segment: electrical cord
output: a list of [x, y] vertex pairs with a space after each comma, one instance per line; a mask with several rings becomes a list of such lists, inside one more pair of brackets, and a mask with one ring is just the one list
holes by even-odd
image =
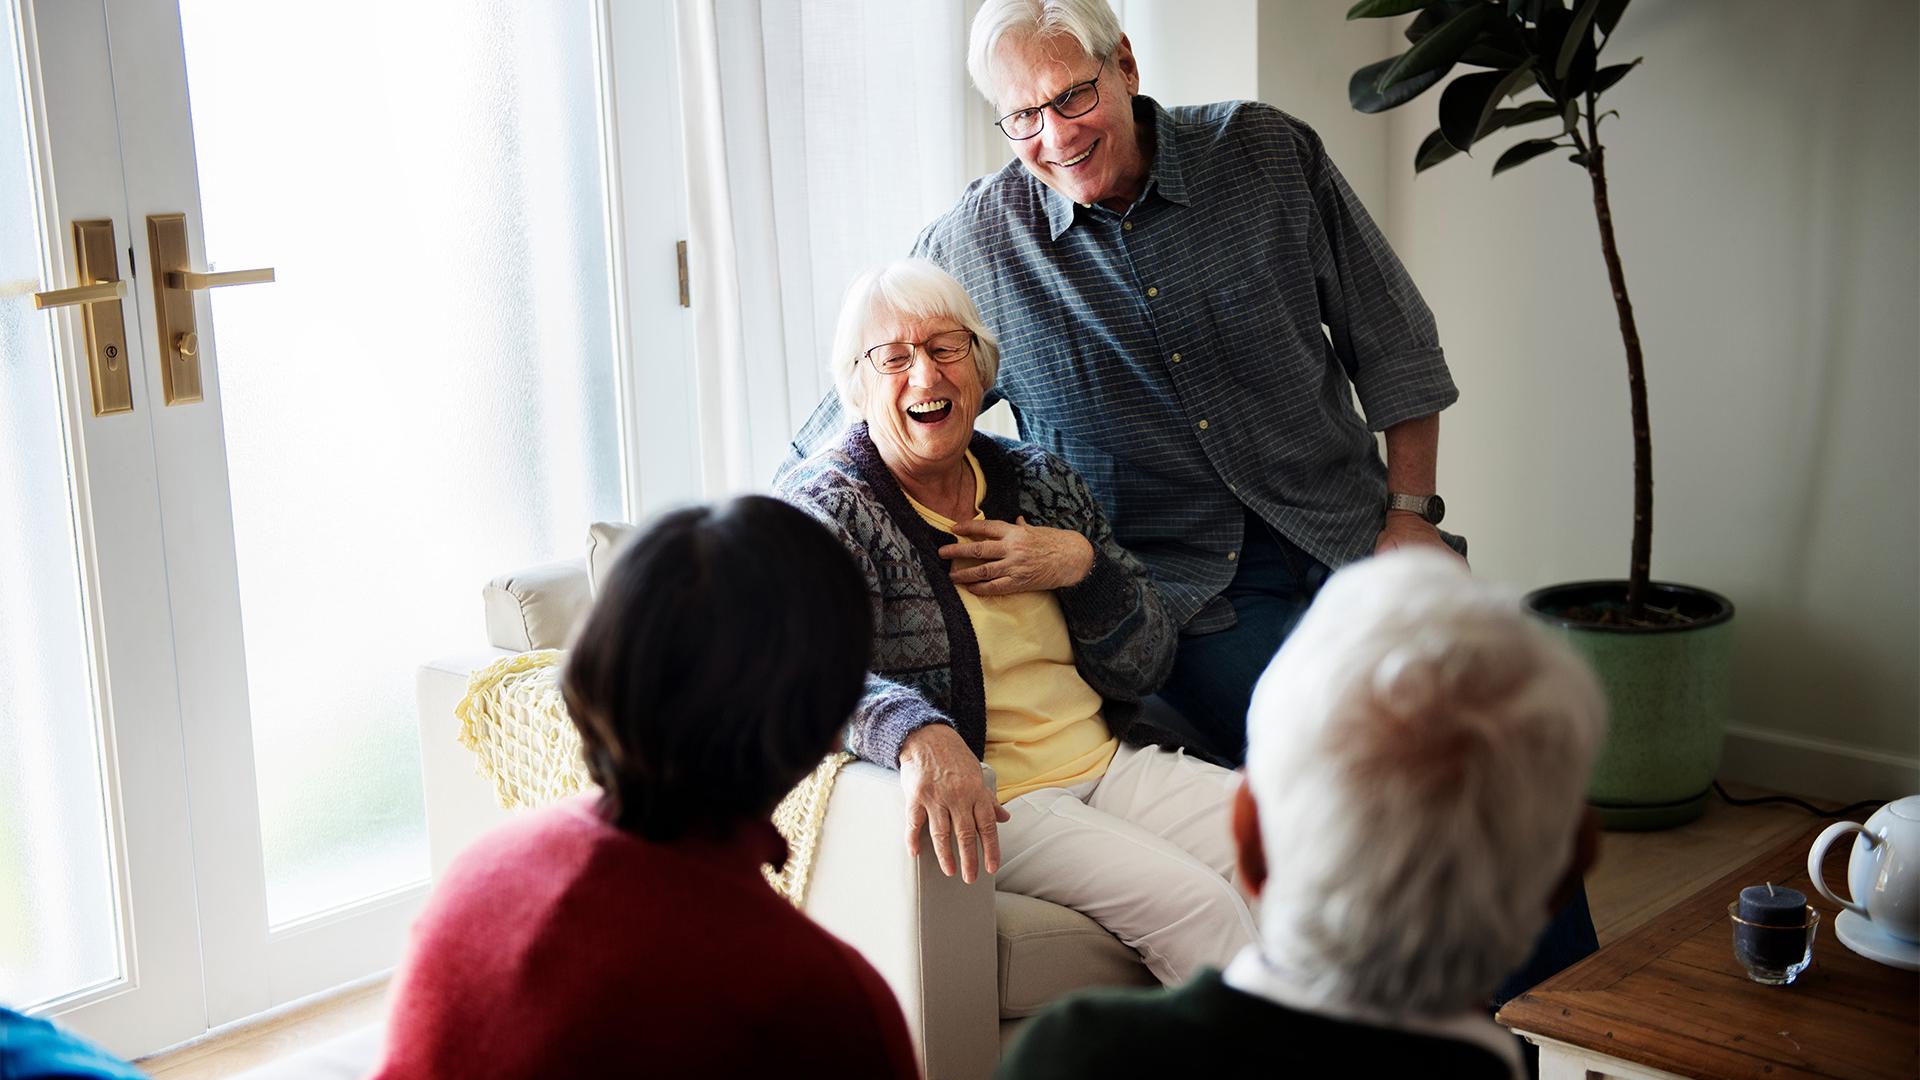
[[1729, 794], [1719, 781], [1715, 780], [1712, 785], [1715, 792], [1727, 803], [1734, 806], [1748, 806], [1778, 803], [1788, 804], [1801, 809], [1819, 818], [1828, 819], [1846, 818], [1863, 809], [1880, 806], [1889, 800], [1872, 799], [1854, 803], [1832, 811], [1826, 811], [1795, 797], [1780, 795], [1761, 796], [1752, 798], [1737, 798]]

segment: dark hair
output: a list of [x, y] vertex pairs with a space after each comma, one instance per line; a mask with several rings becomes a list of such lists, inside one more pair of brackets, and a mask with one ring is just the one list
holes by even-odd
[[587, 770], [603, 791], [601, 814], [619, 828], [656, 841], [670, 841], [693, 832], [720, 833], [746, 818], [764, 815], [826, 755], [861, 695], [873, 637], [868, 588], [848, 552], [823, 525], [789, 504], [764, 496], [746, 496], [715, 506], [691, 507], [663, 515], [630, 543], [615, 563], [575, 641], [562, 678], [563, 695], [582, 740]]

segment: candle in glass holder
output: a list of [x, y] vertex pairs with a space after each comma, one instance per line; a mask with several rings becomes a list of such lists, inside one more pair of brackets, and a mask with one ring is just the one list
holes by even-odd
[[1801, 960], [1807, 948], [1806, 924], [1807, 912], [1805, 895], [1797, 890], [1769, 884], [1743, 888], [1739, 899], [1738, 914], [1741, 921], [1735, 928], [1736, 945], [1755, 961], [1770, 967], [1784, 968]]

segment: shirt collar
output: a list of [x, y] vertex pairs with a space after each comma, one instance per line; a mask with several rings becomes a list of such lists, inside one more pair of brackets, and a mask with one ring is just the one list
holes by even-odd
[[1309, 1013], [1338, 1021], [1404, 1031], [1418, 1035], [1469, 1043], [1483, 1048], [1506, 1064], [1513, 1080], [1524, 1080], [1526, 1075], [1516, 1038], [1481, 1012], [1469, 1009], [1450, 1016], [1423, 1016], [1385, 1011], [1331, 999], [1300, 985], [1283, 966], [1271, 962], [1256, 944], [1244, 947], [1221, 976], [1229, 987], [1298, 1012]]
[[[1178, 205], [1187, 206], [1190, 202], [1177, 140], [1169, 137], [1173, 129], [1171, 118], [1165, 109], [1149, 96], [1136, 94], [1132, 103], [1136, 123], [1144, 127], [1154, 148], [1147, 185], [1140, 196], [1143, 201], [1148, 193], [1157, 192], [1160, 196]], [[1056, 240], [1073, 224], [1078, 204], [1043, 184], [1051, 240]]]

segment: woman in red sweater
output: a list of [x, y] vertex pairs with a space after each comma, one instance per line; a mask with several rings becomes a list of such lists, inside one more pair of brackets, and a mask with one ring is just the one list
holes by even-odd
[[780, 501], [751, 495], [720, 506], [685, 509], [665, 516], [632, 543], [613, 569], [569, 656], [562, 687], [599, 792], [524, 816], [473, 845], [449, 869], [414, 928], [411, 950], [397, 977], [382, 1078], [584, 1076], [762, 1076], [792, 1068], [850, 1077], [917, 1076], [903, 1014], [879, 975], [855, 951], [813, 924], [767, 887], [759, 866], [785, 858], [785, 845], [767, 819], [775, 803], [829, 751], [861, 692], [873, 633], [865, 586], [846, 551], [821, 525]]

